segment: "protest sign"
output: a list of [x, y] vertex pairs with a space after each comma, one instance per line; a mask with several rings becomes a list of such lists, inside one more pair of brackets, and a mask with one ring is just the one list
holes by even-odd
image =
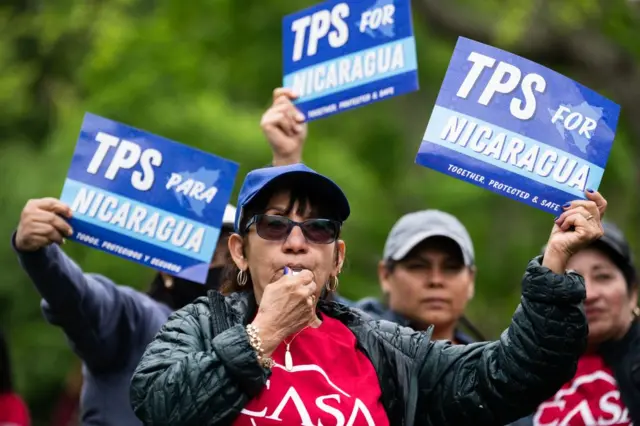
[[386, 98], [418, 90], [417, 63], [412, 24], [410, 0], [361, 0], [348, 2], [337, 0], [330, 0], [284, 17], [283, 22], [283, 86], [291, 89], [300, 96], [295, 102], [308, 121], [324, 117]]
[[70, 167], [60, 199], [71, 207], [73, 217], [70, 222], [74, 230], [73, 240], [188, 280], [204, 283], [208, 274], [210, 262], [218, 240], [224, 211], [230, 197], [238, 168], [237, 164], [216, 156], [111, 120], [87, 113], [84, 118]]
[[580, 84], [554, 71], [521, 57], [493, 47], [460, 37], [456, 46], [416, 158], [416, 163], [466, 181], [554, 214], [560, 214], [564, 203], [577, 199], [585, 199], [584, 191], [589, 189], [598, 190], [615, 135], [620, 109], [618, 105]]

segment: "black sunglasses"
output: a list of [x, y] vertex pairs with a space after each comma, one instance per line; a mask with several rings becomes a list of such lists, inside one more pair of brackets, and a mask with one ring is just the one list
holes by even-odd
[[328, 244], [332, 243], [337, 239], [341, 226], [340, 222], [328, 219], [309, 219], [302, 222], [296, 222], [284, 216], [260, 214], [252, 217], [247, 224], [244, 232], [247, 233], [252, 225], [255, 224], [257, 233], [262, 239], [273, 241], [281, 241], [287, 238], [295, 226], [299, 226], [303, 234], [308, 242], [318, 244]]

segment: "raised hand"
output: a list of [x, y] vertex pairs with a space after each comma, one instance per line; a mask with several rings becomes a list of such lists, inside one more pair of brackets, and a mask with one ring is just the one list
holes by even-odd
[[284, 275], [277, 281], [266, 286], [261, 299], [257, 314], [252, 324], [260, 330], [264, 350], [267, 357], [276, 348], [281, 341], [316, 320], [316, 298], [317, 286], [315, 282], [313, 273], [306, 269], [295, 275], [288, 274]]
[[261, 127], [273, 151], [273, 164], [279, 166], [301, 162], [303, 146], [307, 136], [307, 126], [304, 121], [305, 117], [295, 106], [292, 101], [298, 97], [289, 89], [285, 88], [276, 88], [273, 93], [273, 103], [269, 109], [263, 114], [261, 121]]
[[564, 266], [572, 255], [581, 249], [602, 237], [604, 233], [601, 220], [607, 208], [607, 202], [598, 191], [590, 192], [585, 192], [587, 200], [576, 200], [564, 206], [564, 211], [556, 220], [549, 239], [544, 257], [544, 264], [551, 262], [553, 267], [546, 265], [556, 272], [560, 273], [564, 272]]
[[21, 251], [35, 251], [53, 243], [62, 244], [65, 237], [71, 236], [73, 232], [72, 228], [64, 218], [71, 218], [72, 212], [68, 206], [55, 198], [44, 198], [42, 199], [32, 199], [27, 202], [22, 212], [15, 239], [16, 248]]

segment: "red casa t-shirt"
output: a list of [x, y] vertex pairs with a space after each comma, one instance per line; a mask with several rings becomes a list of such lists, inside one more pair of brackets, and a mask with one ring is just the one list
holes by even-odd
[[281, 344], [272, 355], [275, 365], [272, 369], [272, 374], [260, 394], [248, 402], [234, 423], [235, 426], [253, 426], [293, 424], [299, 425], [386, 426], [390, 424], [380, 400], [381, 390], [373, 365], [363, 353], [357, 350], [355, 337], [347, 327], [337, 320], [324, 316], [322, 324], [317, 328], [306, 328], [291, 341], [291, 336], [285, 340], [290, 343], [290, 351], [293, 362], [293, 368], [290, 372], [285, 369], [285, 343]]
[[573, 379], [559, 390], [554, 397], [539, 406], [534, 418], [534, 426], [588, 426], [592, 425], [631, 426], [631, 421], [627, 409], [621, 400], [617, 384], [611, 370], [597, 354], [587, 354], [579, 360], [577, 372]]
[[20, 397], [13, 393], [6, 393], [4, 394], [0, 394], [0, 426], [30, 426], [30, 419], [27, 407]]

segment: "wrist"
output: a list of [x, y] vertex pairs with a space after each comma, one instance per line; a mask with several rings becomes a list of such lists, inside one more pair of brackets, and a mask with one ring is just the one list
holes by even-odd
[[23, 247], [22, 241], [19, 237], [19, 232], [15, 231], [12, 236], [12, 244], [15, 250], [21, 252], [25, 251]]
[[260, 330], [252, 324], [248, 324], [245, 328], [247, 334], [249, 339], [249, 343], [251, 347], [256, 353], [257, 360], [261, 367], [268, 369], [274, 367], [274, 362], [272, 358], [266, 354], [262, 346], [262, 340], [260, 337]]
[[263, 321], [259, 318], [257, 316], [250, 325], [256, 330], [261, 344], [262, 354], [265, 357], [270, 357], [283, 339], [275, 328], [271, 326], [269, 322]]
[[37, 249], [29, 249], [26, 245], [25, 247], [24, 240], [20, 238], [19, 239], [19, 234], [17, 231], [13, 233], [12, 240], [12, 245], [15, 251], [21, 254], [26, 254], [35, 252], [39, 250], [41, 250], [41, 248]]
[[290, 165], [302, 162], [302, 155], [298, 152], [287, 154], [274, 154], [272, 162], [273, 166], [281, 166]]
[[562, 275], [565, 273], [568, 262], [572, 254], [566, 252], [566, 250], [555, 248], [549, 245], [545, 250], [543, 258], [542, 266], [546, 267], [556, 274]]

